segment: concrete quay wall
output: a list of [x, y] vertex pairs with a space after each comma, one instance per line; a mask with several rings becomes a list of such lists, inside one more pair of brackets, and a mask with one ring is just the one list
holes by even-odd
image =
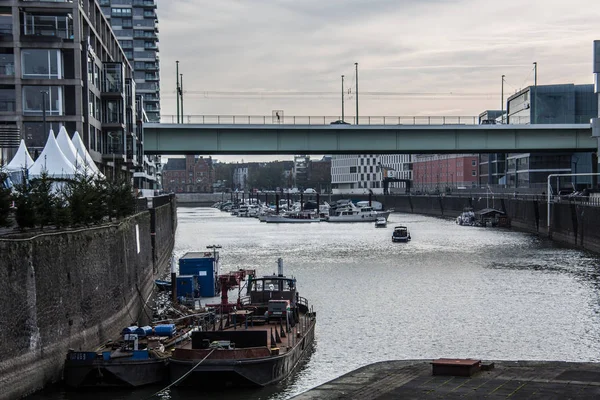
[[[152, 316], [146, 304], [152, 292], [157, 271], [165, 271], [172, 251], [175, 221], [166, 222], [174, 215], [175, 204], [167, 204], [153, 211], [159, 216], [155, 221], [151, 212], [145, 211], [117, 223], [90, 228], [51, 233], [41, 233], [34, 237], [0, 238], [0, 317], [0, 398], [14, 399], [29, 394], [61, 378], [65, 358], [69, 349], [88, 350], [118, 336], [123, 327], [139, 321], [143, 322]], [[153, 237], [159, 237], [161, 245], [153, 249]], [[161, 227], [159, 235], [150, 228], [154, 225]], [[168, 228], [162, 229], [164, 223]]]
[[[503, 210], [510, 217], [512, 227], [517, 229], [550, 237], [554, 240], [561, 243], [600, 253], [600, 207], [586, 205], [585, 203], [565, 202], [558, 202], [551, 205], [550, 231], [548, 230], [547, 215], [547, 203], [543, 197], [527, 199], [472, 197], [436, 196], [386, 196], [376, 199], [384, 204], [387, 209], [391, 208], [399, 212], [420, 214], [440, 217], [455, 218], [462, 212], [465, 207], [471, 207], [477, 211], [488, 207]], [[364, 200], [368, 200], [368, 196], [352, 196]], [[337, 196], [332, 196], [332, 200], [337, 200]]]

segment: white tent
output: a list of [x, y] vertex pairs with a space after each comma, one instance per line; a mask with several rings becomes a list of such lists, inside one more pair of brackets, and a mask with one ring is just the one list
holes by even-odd
[[5, 170], [12, 172], [18, 172], [33, 166], [34, 162], [29, 153], [26, 147], [24, 140], [22, 139], [19, 147], [15, 155], [10, 162], [10, 163], [5, 166]]
[[60, 149], [52, 130], [50, 130], [49, 136], [46, 144], [43, 150], [33, 165], [29, 170], [29, 178], [35, 178], [41, 176], [42, 172], [46, 171], [50, 177], [59, 178], [73, 178], [76, 173], [76, 168], [67, 158]]
[[89, 167], [87, 167], [85, 162], [82, 158], [78, 153], [69, 136], [64, 126], [62, 126], [56, 139], [59, 146], [61, 150], [65, 156], [76, 168], [79, 173], [88, 175], [92, 175], [96, 172]]
[[92, 158], [88, 152], [78, 132], [75, 131], [72, 139], [72, 143], [79, 157], [83, 160], [85, 167], [93, 171], [98, 177], [103, 178], [104, 176], [99, 170], [95, 164]]

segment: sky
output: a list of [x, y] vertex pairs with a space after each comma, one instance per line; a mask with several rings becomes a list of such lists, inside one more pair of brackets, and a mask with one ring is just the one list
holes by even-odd
[[[537, 62], [538, 84], [577, 83], [593, 83], [592, 66], [593, 39], [600, 40], [598, 0], [297, 0], [159, 0], [157, 13], [159, 18], [161, 74], [161, 105], [163, 121], [168, 122], [176, 112], [176, 60], [184, 80], [184, 114], [189, 115], [271, 115], [273, 110], [283, 110], [285, 116], [341, 116], [342, 83], [340, 75], [344, 75], [345, 116], [355, 116], [356, 85], [355, 63], [358, 63], [359, 112], [360, 116], [475, 116], [487, 109], [501, 109], [502, 75], [505, 75], [504, 98], [534, 83], [533, 62]], [[240, 156], [218, 156], [223, 161], [240, 160]], [[251, 161], [265, 156], [248, 157], [244, 160]]]

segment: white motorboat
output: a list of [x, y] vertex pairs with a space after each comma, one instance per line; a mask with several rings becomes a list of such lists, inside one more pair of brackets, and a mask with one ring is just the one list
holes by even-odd
[[385, 228], [387, 225], [387, 219], [380, 217], [381, 218], [377, 218], [377, 219], [375, 222], [375, 227], [378, 228]]
[[308, 211], [301, 211], [297, 212], [289, 212], [282, 214], [265, 215], [265, 222], [270, 223], [305, 223], [320, 222], [320, 218], [316, 213]]
[[376, 211], [371, 207], [357, 207], [350, 203], [349, 202], [347, 206], [335, 209], [332, 214], [327, 217], [327, 222], [373, 222], [380, 218], [387, 220], [391, 211]]
[[392, 242], [407, 242], [411, 240], [411, 236], [409, 231], [407, 227], [405, 226], [396, 226], [394, 229], [392, 236]]

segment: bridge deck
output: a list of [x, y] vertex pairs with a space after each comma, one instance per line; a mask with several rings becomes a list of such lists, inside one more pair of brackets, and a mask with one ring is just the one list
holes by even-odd
[[597, 139], [592, 136], [591, 124], [527, 125], [321, 125], [203, 124], [146, 124], [144, 130], [144, 151], [148, 154], [328, 154], [451, 153], [473, 153], [559, 151], [596, 151], [598, 147]]

